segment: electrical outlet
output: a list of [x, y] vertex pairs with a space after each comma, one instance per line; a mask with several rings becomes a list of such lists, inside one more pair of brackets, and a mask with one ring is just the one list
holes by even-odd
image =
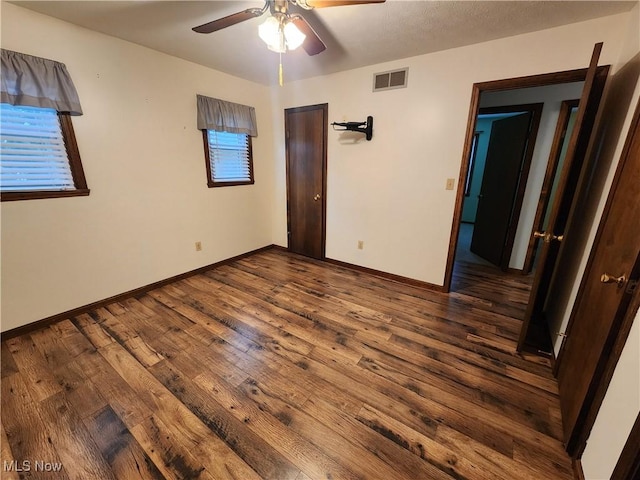
[[364, 242], [361, 240], [359, 240], [357, 244], [357, 248], [361, 250], [364, 248]]
[[446, 190], [454, 190], [455, 180], [454, 178], [448, 178], [446, 184]]
[[195, 242], [195, 250], [197, 251], [201, 251], [202, 249], [202, 243], [200, 241], [196, 241], [198, 242]]

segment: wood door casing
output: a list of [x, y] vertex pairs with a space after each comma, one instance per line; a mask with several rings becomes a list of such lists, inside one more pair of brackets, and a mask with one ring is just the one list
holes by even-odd
[[[587, 73], [576, 120], [566, 153], [564, 166], [558, 184], [555, 198], [550, 210], [547, 234], [560, 237], [569, 235], [565, 229], [572, 213], [575, 193], [579, 189], [580, 180], [584, 181], [583, 173], [586, 154], [608, 72], [608, 68], [598, 68], [597, 64], [603, 43], [597, 43], [595, 47]], [[542, 347], [550, 353], [552, 348], [551, 340], [543, 310], [556, 267], [561, 245], [561, 240], [554, 240], [550, 238], [544, 242], [540, 251], [538, 267], [535, 271], [530, 300], [525, 316], [518, 343], [518, 351], [527, 348], [539, 351]]]
[[287, 192], [288, 248], [293, 252], [322, 260], [325, 255], [326, 209], [326, 153], [328, 110], [327, 104], [285, 109]]
[[530, 129], [532, 114], [527, 113], [493, 121], [490, 137], [473, 235], [470, 248], [472, 252], [492, 263], [505, 268], [509, 265], [505, 247], [508, 232], [512, 221], [515, 197], [520, 183], [520, 175]]
[[[578, 438], [585, 435], [581, 425], [593, 409], [593, 403], [598, 393], [606, 390], [610, 377], [603, 380], [603, 372], [612, 371], [616, 365], [610, 365], [610, 358], [616, 344], [623, 344], [632, 322], [628, 317], [635, 317], [640, 291], [633, 292], [633, 282], [637, 282], [640, 275], [640, 181], [640, 101], [636, 111], [600, 224], [567, 331], [567, 337], [563, 345], [557, 372], [565, 442], [570, 453], [585, 439]], [[625, 279], [619, 283], [603, 283], [601, 277], [605, 273]]]
[[[459, 187], [456, 196], [454, 214], [451, 226], [451, 230], [444, 281], [442, 291], [450, 292], [456, 253], [465, 195], [465, 186], [468, 173], [468, 162], [471, 152], [472, 144], [475, 133], [476, 119], [480, 109], [480, 97], [483, 92], [492, 92], [553, 85], [585, 81], [588, 68], [578, 69], [520, 77], [474, 83], [472, 87], [464, 146], [461, 159], [458, 181]], [[604, 77], [610, 66], [599, 66], [598, 73], [604, 72]]]

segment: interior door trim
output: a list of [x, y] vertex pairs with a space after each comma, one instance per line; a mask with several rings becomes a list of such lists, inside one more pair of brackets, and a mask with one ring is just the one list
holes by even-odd
[[322, 110], [323, 116], [323, 135], [322, 158], [322, 179], [321, 206], [322, 210], [321, 241], [321, 260], [326, 259], [326, 234], [327, 212], [327, 205], [326, 201], [327, 195], [327, 153], [328, 131], [328, 103], [303, 106], [284, 109], [285, 133], [285, 146], [286, 186], [287, 212], [287, 249], [290, 249], [291, 216], [290, 207], [290, 198], [289, 151], [289, 137], [288, 114], [304, 112], [316, 110]]
[[[474, 83], [472, 89], [465, 141], [463, 150], [452, 224], [450, 238], [448, 254], [443, 285], [443, 292], [449, 292], [451, 288], [456, 249], [460, 228], [464, 195], [464, 188], [468, 167], [468, 159], [470, 155], [476, 127], [476, 119], [478, 114], [480, 95], [484, 92], [544, 86], [583, 81], [585, 80], [588, 68], [573, 70], [491, 81]], [[608, 70], [609, 66], [598, 66], [598, 74]]]

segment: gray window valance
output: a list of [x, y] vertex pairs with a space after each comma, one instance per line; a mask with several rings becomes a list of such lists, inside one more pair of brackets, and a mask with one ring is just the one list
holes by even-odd
[[225, 101], [201, 95], [197, 95], [197, 128], [200, 130], [211, 130], [247, 134], [254, 137], [258, 135], [255, 108], [235, 103]]
[[1, 73], [0, 102], [14, 105], [31, 106], [45, 108], [52, 108], [60, 112], [67, 112], [73, 115], [83, 115], [76, 89], [64, 64], [51, 60], [7, 50], [1, 49], [0, 53], [2, 74]]

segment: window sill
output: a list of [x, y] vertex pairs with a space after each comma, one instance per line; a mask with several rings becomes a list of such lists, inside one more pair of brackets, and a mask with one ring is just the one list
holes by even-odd
[[28, 200], [57, 198], [83, 196], [87, 196], [91, 193], [89, 189], [76, 189], [78, 190], [60, 191], [46, 191], [24, 192], [5, 192], [0, 194], [0, 201], [4, 202], [9, 201]]
[[223, 187], [232, 186], [248, 185], [252, 185], [256, 182], [252, 181], [232, 182], [216, 182], [216, 183], [209, 181], [208, 183], [208, 187], [211, 188]]

